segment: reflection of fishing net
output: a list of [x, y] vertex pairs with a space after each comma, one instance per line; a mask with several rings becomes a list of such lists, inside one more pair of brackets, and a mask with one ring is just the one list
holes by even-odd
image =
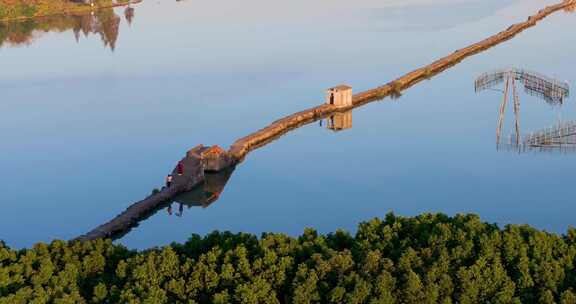
[[548, 77], [535, 72], [528, 71], [521, 69], [509, 69], [507, 70], [502, 70], [490, 73], [483, 74], [476, 79], [475, 84], [475, 90], [478, 92], [487, 89], [492, 89], [501, 83], [503, 83], [506, 78], [513, 78], [523, 84], [526, 93], [544, 100], [551, 105], [559, 105], [563, 103], [565, 99], [569, 97], [569, 84]]
[[555, 152], [568, 153], [576, 153], [576, 121], [570, 121], [566, 122], [561, 122], [552, 127], [540, 130], [522, 138], [520, 141], [516, 141], [514, 137], [510, 137], [508, 144], [499, 146], [499, 149], [502, 149], [519, 152], [546, 152], [551, 153]]
[[569, 122], [561, 122], [556, 126], [533, 133], [523, 139], [523, 144], [534, 146], [545, 146], [568, 145], [576, 145], [576, 123], [574, 120]]

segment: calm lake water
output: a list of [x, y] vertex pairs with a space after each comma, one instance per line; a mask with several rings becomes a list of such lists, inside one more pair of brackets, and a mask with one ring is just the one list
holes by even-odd
[[[93, 16], [59, 18], [0, 26], [0, 126], [3, 135], [0, 144], [0, 237], [13, 247], [26, 247], [38, 242], [72, 238], [102, 224], [161, 185], [164, 177], [189, 148], [201, 143], [227, 145], [281, 117], [321, 103], [325, 88], [347, 82], [356, 92], [376, 86], [508, 27], [554, 1], [531, 0], [357, 1], [332, 0], [275, 2], [252, 0], [235, 3], [227, 1], [146, 1], [126, 13], [124, 8], [100, 12]], [[176, 203], [152, 216], [117, 242], [134, 249], [184, 241], [193, 233], [203, 234], [215, 230], [258, 233], [269, 231], [298, 235], [307, 226], [326, 232], [341, 228], [353, 231], [359, 222], [391, 212], [408, 216], [424, 212], [477, 213], [488, 222], [528, 224], [560, 234], [575, 223], [573, 176], [576, 171], [576, 154], [502, 151], [496, 147], [496, 128], [502, 93], [491, 89], [476, 94], [473, 81], [482, 73], [506, 67], [525, 68], [576, 85], [574, 64], [576, 15], [562, 11], [516, 37], [404, 92], [400, 99], [388, 99], [359, 108], [352, 113], [352, 128], [335, 133], [318, 123], [307, 125], [250, 154], [232, 175], [219, 199], [207, 207], [184, 207], [181, 217]], [[568, 97], [563, 107], [553, 107], [520, 89], [520, 129], [525, 136], [560, 121], [576, 120], [575, 101]], [[509, 103], [504, 128], [505, 137], [513, 131], [513, 112]]]

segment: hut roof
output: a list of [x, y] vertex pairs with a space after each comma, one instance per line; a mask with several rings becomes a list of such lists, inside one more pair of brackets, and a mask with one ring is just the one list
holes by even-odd
[[347, 85], [340, 85], [336, 86], [332, 88], [328, 89], [328, 91], [341, 91], [348, 90], [352, 89], [352, 87]]
[[219, 155], [226, 152], [225, 151], [225, 150], [220, 147], [221, 146], [215, 145], [202, 152], [202, 156], [208, 156]]

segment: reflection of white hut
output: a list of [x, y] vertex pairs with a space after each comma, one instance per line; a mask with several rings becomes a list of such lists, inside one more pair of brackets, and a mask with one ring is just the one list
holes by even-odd
[[327, 128], [332, 130], [336, 132], [352, 128], [352, 111], [347, 111], [349, 112], [341, 113], [336, 113], [328, 118], [327, 121]]
[[352, 87], [345, 85], [340, 85], [335, 87], [334, 87], [327, 90], [326, 99], [326, 104], [333, 105], [337, 107], [345, 107], [352, 106]]

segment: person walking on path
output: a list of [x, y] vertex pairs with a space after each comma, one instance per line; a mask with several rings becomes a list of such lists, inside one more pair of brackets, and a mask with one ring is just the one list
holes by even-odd
[[172, 184], [173, 178], [172, 174], [168, 174], [170, 175], [167, 175], [166, 180], [166, 187], [169, 188]]

